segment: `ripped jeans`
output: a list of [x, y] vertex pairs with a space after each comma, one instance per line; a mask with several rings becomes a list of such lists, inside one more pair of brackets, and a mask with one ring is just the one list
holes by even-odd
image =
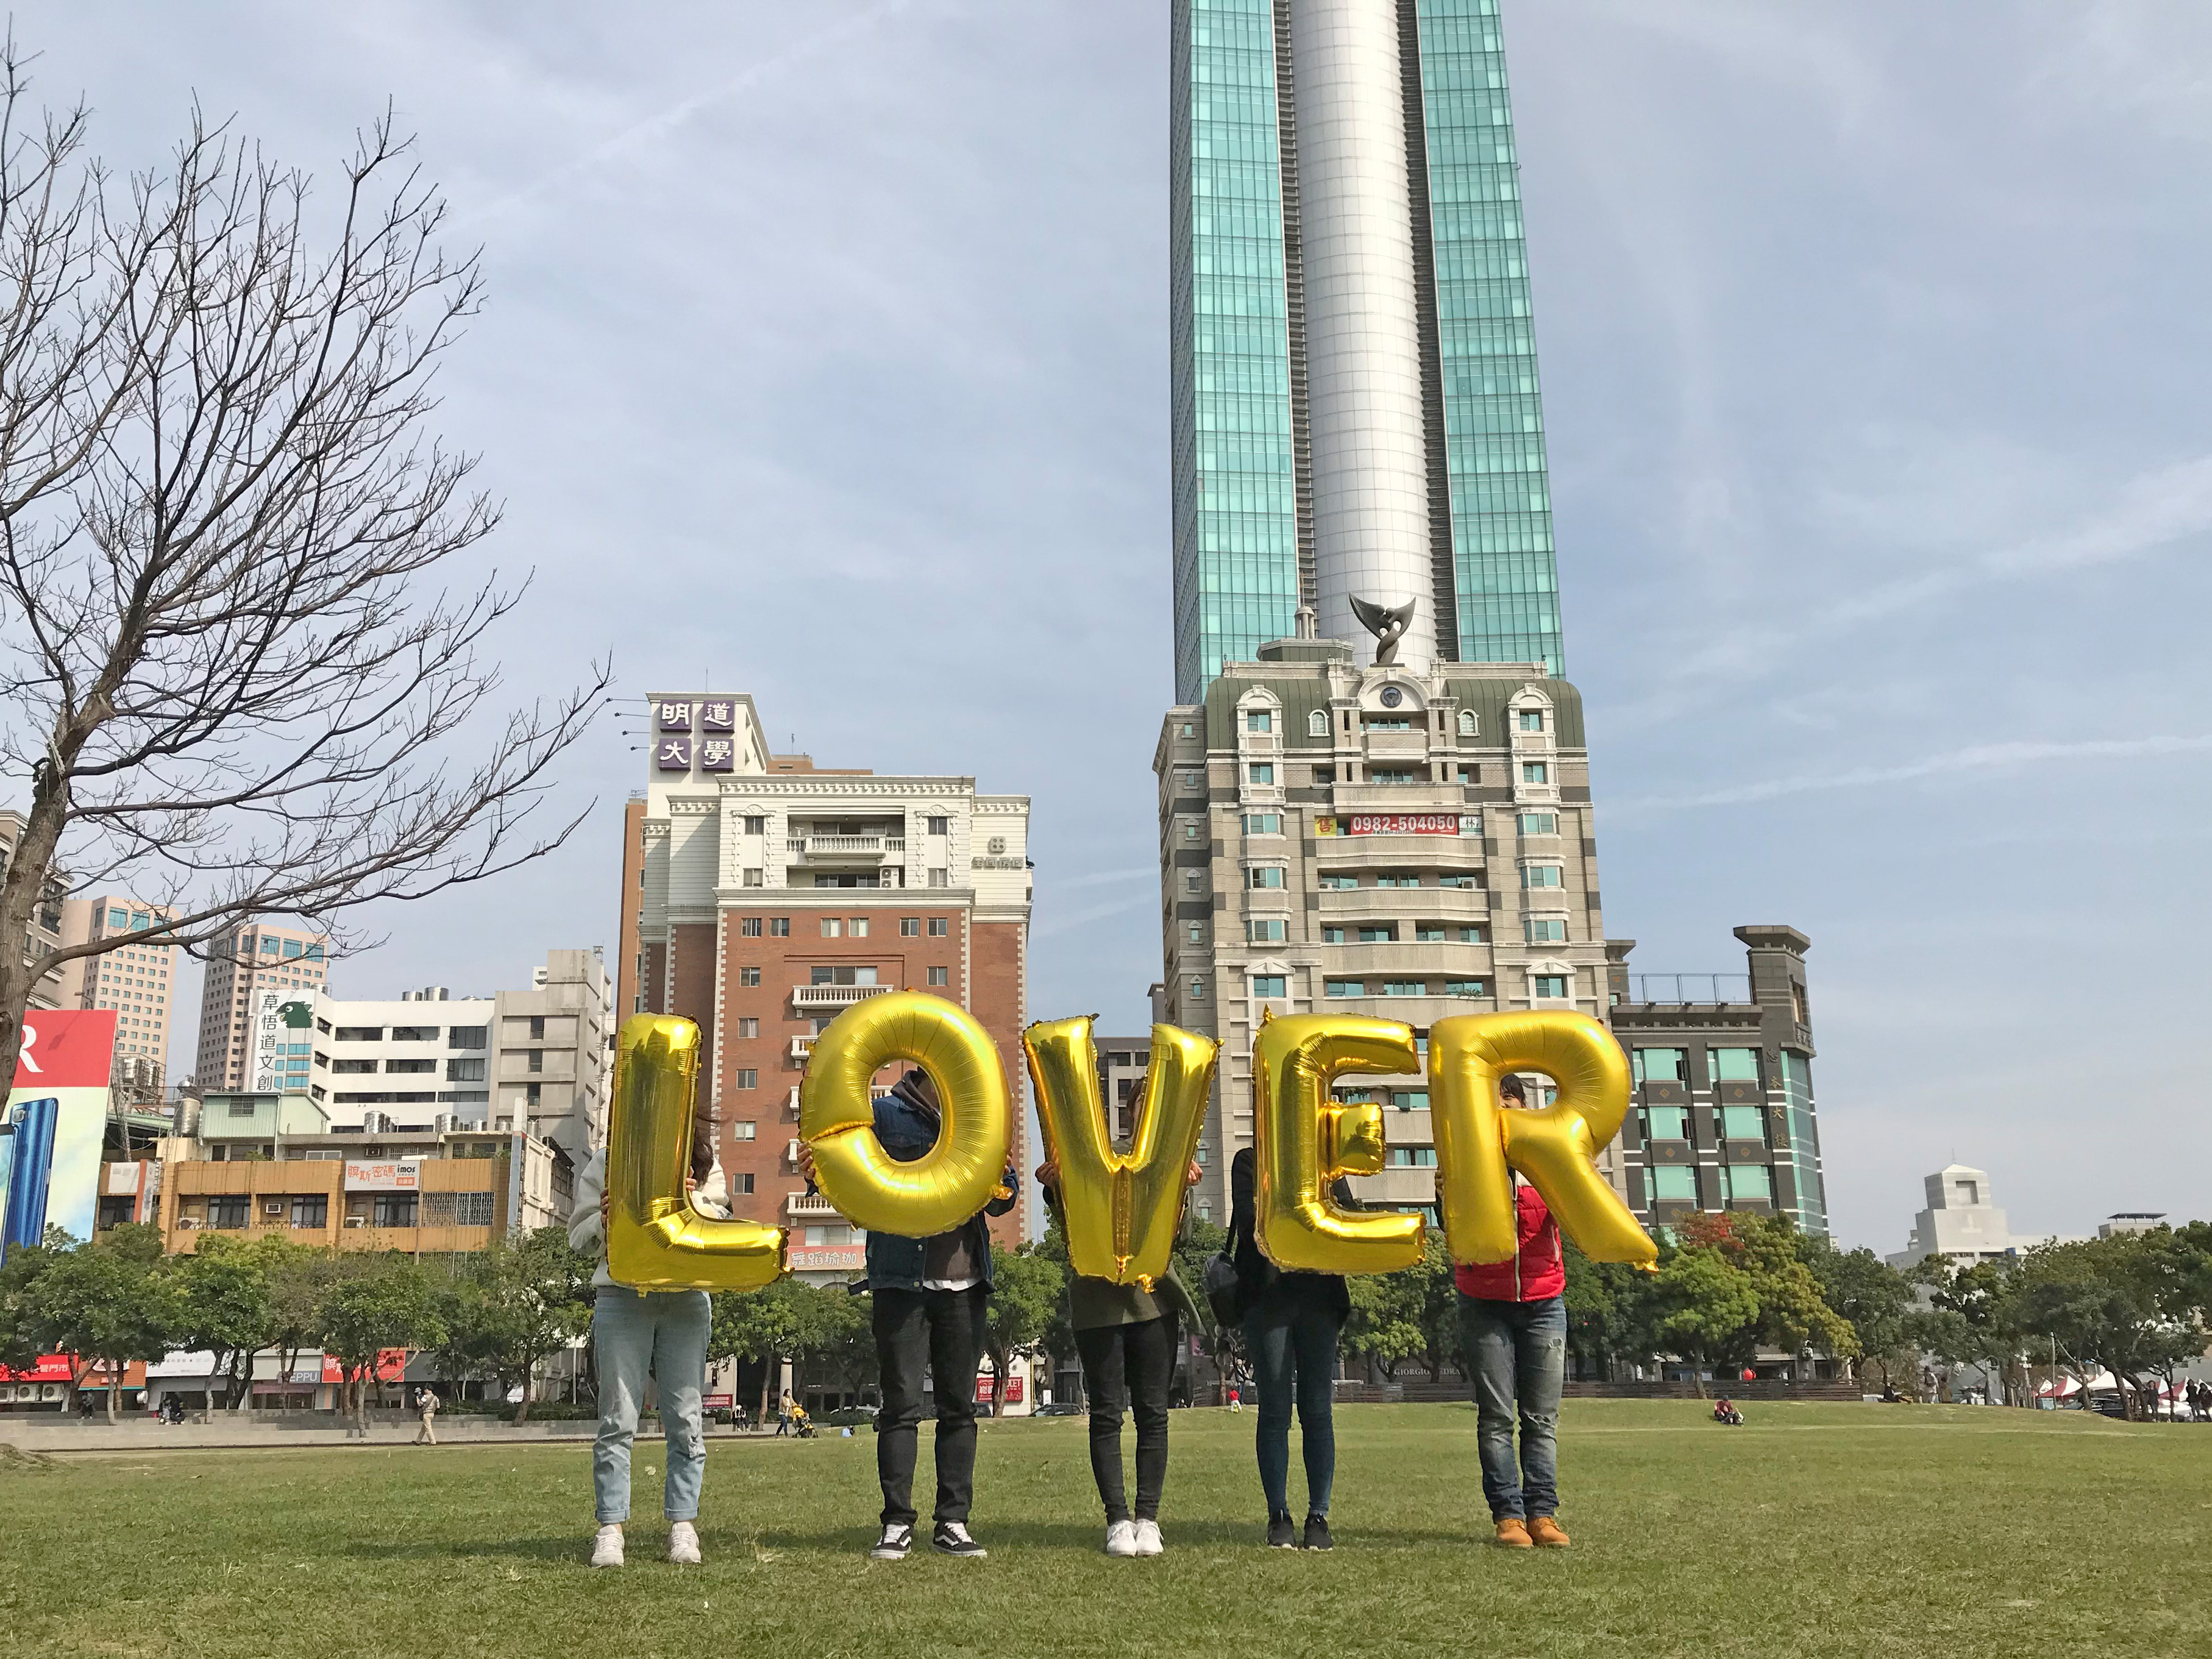
[[629, 1514], [631, 1451], [649, 1373], [655, 1382], [667, 1443], [663, 1504], [669, 1520], [696, 1520], [705, 1461], [702, 1402], [711, 1316], [708, 1293], [696, 1290], [641, 1292], [619, 1286], [599, 1287], [592, 1326], [600, 1412], [592, 1458], [596, 1516], [601, 1524], [625, 1522]]
[[[1556, 1428], [1564, 1380], [1566, 1323], [1563, 1297], [1524, 1303], [1477, 1298], [1462, 1294], [1457, 1297], [1464, 1352], [1478, 1411], [1478, 1439], [1483, 1487], [1493, 1521], [1552, 1516], [1557, 1512]], [[1517, 1465], [1514, 1437], [1516, 1417], [1520, 1431]]]

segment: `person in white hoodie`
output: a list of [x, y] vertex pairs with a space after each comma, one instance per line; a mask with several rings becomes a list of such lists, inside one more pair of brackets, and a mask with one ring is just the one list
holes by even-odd
[[[709, 1296], [703, 1291], [639, 1291], [614, 1283], [606, 1266], [605, 1152], [594, 1155], [577, 1179], [568, 1232], [571, 1246], [599, 1255], [592, 1332], [600, 1416], [592, 1454], [597, 1530], [591, 1551], [592, 1567], [619, 1567], [624, 1563], [624, 1527], [629, 1510], [631, 1451], [648, 1375], [655, 1381], [667, 1441], [664, 1506], [671, 1527], [667, 1556], [672, 1563], [696, 1565], [702, 1560], [696, 1524], [705, 1462], [702, 1397], [711, 1317]], [[720, 1220], [729, 1216], [724, 1174], [716, 1159], [702, 1175], [685, 1177], [690, 1200], [702, 1213]]]

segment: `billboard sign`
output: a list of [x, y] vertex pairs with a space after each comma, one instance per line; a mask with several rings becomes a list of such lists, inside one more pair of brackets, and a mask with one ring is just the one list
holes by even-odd
[[344, 1189], [349, 1192], [419, 1192], [421, 1165], [419, 1159], [363, 1161], [348, 1160], [344, 1169]]
[[791, 1244], [787, 1246], [786, 1259], [787, 1269], [793, 1272], [860, 1270], [866, 1266], [866, 1248], [862, 1243], [811, 1246]]
[[1316, 818], [1315, 827], [1316, 836], [1388, 835], [1447, 836], [1480, 836], [1482, 828], [1480, 814], [1438, 813], [1356, 813]]
[[78, 1241], [90, 1239], [94, 1227], [105, 1127], [108, 1115], [118, 1017], [115, 1011], [30, 1011], [26, 1012], [21, 1047], [7, 1108], [0, 1126], [0, 1254], [40, 1242], [47, 1229], [59, 1226]]

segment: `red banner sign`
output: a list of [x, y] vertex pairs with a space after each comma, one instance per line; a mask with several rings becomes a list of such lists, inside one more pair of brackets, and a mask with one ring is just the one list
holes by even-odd
[[77, 1011], [31, 1010], [25, 1016], [22, 1040], [13, 1085], [17, 1091], [49, 1091], [64, 1088], [107, 1088], [111, 1081], [118, 1015], [113, 1010]]

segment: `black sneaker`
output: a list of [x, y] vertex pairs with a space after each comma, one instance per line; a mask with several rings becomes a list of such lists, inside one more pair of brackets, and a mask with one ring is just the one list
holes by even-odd
[[932, 1545], [938, 1553], [961, 1558], [980, 1559], [986, 1559], [988, 1553], [984, 1547], [974, 1539], [964, 1524], [958, 1522], [945, 1521], [938, 1522], [934, 1529]]
[[888, 1561], [897, 1561], [905, 1559], [913, 1542], [913, 1529], [910, 1525], [886, 1523], [878, 1540], [869, 1553], [872, 1559]]
[[1333, 1548], [1333, 1540], [1326, 1517], [1316, 1514], [1308, 1516], [1304, 1523], [1303, 1546], [1305, 1550], [1328, 1551]]
[[1294, 1522], [1287, 1512], [1272, 1515], [1268, 1522], [1267, 1546], [1272, 1548], [1289, 1549], [1297, 1547], [1297, 1535]]

